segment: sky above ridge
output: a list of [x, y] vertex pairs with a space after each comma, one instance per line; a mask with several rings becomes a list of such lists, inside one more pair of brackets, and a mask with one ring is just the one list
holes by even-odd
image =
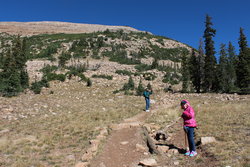
[[189, 45], [197, 49], [199, 46], [199, 40], [202, 38], [205, 27], [205, 18], [206, 14], [212, 17], [213, 27], [217, 32], [214, 38], [216, 51], [216, 56], [218, 57], [220, 45], [223, 43], [227, 45], [230, 40], [235, 47], [238, 54], [238, 47], [239, 29], [242, 27], [249, 43], [250, 35], [250, 0], [165, 0], [21, 0], [1, 0], [0, 11], [0, 21], [16, 21], [20, 22], [39, 21], [57, 21], [79, 23], [111, 25], [120, 25], [129, 26], [141, 30], [150, 32], [154, 34], [171, 38]]

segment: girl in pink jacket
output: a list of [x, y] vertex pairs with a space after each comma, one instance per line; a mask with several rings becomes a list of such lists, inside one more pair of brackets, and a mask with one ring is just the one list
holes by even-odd
[[196, 148], [195, 149], [194, 133], [194, 129], [197, 125], [196, 126], [195, 113], [193, 109], [190, 105], [190, 103], [186, 100], [182, 100], [181, 103], [181, 108], [184, 110], [181, 117], [183, 118], [184, 122], [184, 130], [187, 134], [189, 146], [189, 151], [188, 151], [184, 154], [192, 157], [197, 155]]

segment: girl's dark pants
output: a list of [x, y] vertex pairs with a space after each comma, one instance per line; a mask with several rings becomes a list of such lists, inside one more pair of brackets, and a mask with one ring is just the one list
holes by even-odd
[[184, 126], [184, 129], [187, 134], [189, 146], [189, 151], [191, 152], [192, 151], [196, 151], [194, 137], [194, 127], [190, 127]]

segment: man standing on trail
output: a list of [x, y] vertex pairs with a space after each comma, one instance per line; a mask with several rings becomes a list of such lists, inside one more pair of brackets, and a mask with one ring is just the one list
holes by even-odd
[[[196, 126], [195, 114], [193, 109], [190, 105], [190, 103], [186, 100], [182, 100], [181, 103], [181, 108], [184, 110], [181, 117], [183, 118], [184, 122], [184, 128], [185, 134], [188, 137], [189, 151], [188, 151], [184, 154], [192, 157], [197, 155], [196, 148], [195, 149], [194, 133], [194, 129], [197, 125]], [[185, 136], [185, 140], [186, 140], [186, 136]]]
[[149, 88], [145, 88], [147, 89], [143, 92], [143, 97], [144, 95], [146, 103], [146, 107], [145, 111], [147, 112], [151, 111], [149, 110], [150, 106], [150, 96], [152, 93], [152, 89], [150, 92]]

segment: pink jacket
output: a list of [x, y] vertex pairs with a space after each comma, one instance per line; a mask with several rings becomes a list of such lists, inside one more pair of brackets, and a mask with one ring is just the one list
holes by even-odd
[[187, 108], [185, 109], [184, 110], [182, 114], [182, 117], [184, 121], [184, 126], [191, 127], [195, 127], [197, 126], [195, 118], [195, 114], [194, 110], [190, 105], [190, 104], [187, 100], [183, 100], [181, 101], [185, 101], [187, 102], [186, 105], [187, 103]]

